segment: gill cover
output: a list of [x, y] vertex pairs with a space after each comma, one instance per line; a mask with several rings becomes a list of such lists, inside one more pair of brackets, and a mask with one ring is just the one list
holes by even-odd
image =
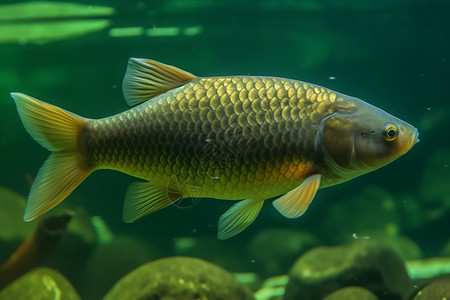
[[394, 160], [409, 150], [417, 142], [417, 130], [409, 124], [365, 102], [352, 98], [347, 106], [343, 108], [338, 108], [337, 111], [325, 119], [321, 129], [322, 133], [322, 141], [326, 155], [340, 168], [365, 173], [380, 167]]

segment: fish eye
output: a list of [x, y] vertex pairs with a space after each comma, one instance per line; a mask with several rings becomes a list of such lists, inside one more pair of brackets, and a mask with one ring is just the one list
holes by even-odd
[[387, 124], [386, 124], [384, 128], [383, 133], [384, 136], [387, 141], [392, 141], [397, 138], [398, 132], [398, 128], [394, 125], [389, 123]]

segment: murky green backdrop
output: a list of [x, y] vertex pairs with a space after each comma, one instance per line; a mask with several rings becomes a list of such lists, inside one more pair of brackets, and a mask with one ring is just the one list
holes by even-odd
[[[443, 250], [450, 252], [450, 136], [449, 132], [450, 30], [450, 3], [446, 1], [405, 0], [251, 1], [192, 1], [170, 0], [166, 1], [80, 1], [85, 5], [107, 6], [114, 10], [93, 16], [44, 17], [36, 16], [23, 20], [0, 19], [0, 185], [26, 196], [30, 188], [30, 183], [48, 154], [24, 130], [9, 93], [14, 91], [28, 94], [86, 117], [99, 118], [120, 112], [128, 108], [122, 95], [121, 84], [129, 57], [149, 58], [173, 65], [200, 76], [227, 75], [268, 75], [292, 78], [314, 83], [360, 98], [414, 125], [420, 131], [420, 143], [397, 161], [379, 170], [341, 185], [320, 191], [307, 213], [299, 219], [286, 220], [267, 202], [255, 223], [245, 231], [234, 238], [216, 243], [203, 250], [204, 257], [233, 271], [257, 272], [261, 267], [248, 252], [246, 246], [256, 234], [270, 228], [293, 228], [312, 234], [324, 245], [340, 243], [359, 236], [408, 237], [420, 247], [422, 257], [443, 255]], [[231, 202], [203, 200], [190, 209], [170, 207], [147, 217], [135, 224], [127, 224], [122, 221], [122, 203], [125, 191], [134, 178], [112, 171], [98, 171], [93, 174], [50, 214], [54, 214], [66, 209], [84, 210], [86, 216], [100, 216], [115, 234], [134, 237], [154, 247], [158, 257], [177, 255], [175, 240], [181, 237], [215, 240], [217, 219], [229, 206]], [[78, 19], [101, 21], [97, 31], [48, 37], [49, 33], [58, 30], [53, 27], [44, 28], [44, 33], [28, 37], [20, 31], [10, 38], [12, 25], [25, 24], [30, 31], [44, 24]], [[76, 267], [88, 259], [75, 251], [65, 255], [66, 262], [49, 261], [69, 278], [83, 295], [85, 283], [78, 282], [75, 275], [86, 271]], [[10, 219], [8, 226], [14, 227], [23, 222], [22, 218]], [[19, 2], [3, 1], [1, 5]]]

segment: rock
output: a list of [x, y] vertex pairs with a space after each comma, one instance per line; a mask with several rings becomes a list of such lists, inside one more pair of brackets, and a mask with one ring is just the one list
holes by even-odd
[[250, 241], [247, 247], [247, 251], [248, 255], [254, 262], [253, 266], [256, 267], [256, 271], [263, 277], [269, 277], [286, 273], [295, 260], [303, 253], [313, 247], [318, 245], [319, 243], [318, 239], [308, 233], [299, 230], [278, 228], [274, 228], [272, 229], [268, 229], [258, 232]]
[[366, 288], [382, 299], [399, 300], [404, 298], [412, 289], [412, 283], [407, 274], [402, 260], [390, 248], [379, 242], [371, 240], [358, 240], [353, 243], [341, 246], [315, 248], [306, 253], [297, 260], [290, 272], [284, 300], [305, 299], [320, 299], [337, 289], [349, 286], [358, 286]]
[[86, 262], [82, 275], [83, 289], [79, 291], [83, 298], [99, 299], [121, 278], [134, 269], [141, 265], [159, 257], [159, 250], [138, 239], [125, 236], [117, 236], [107, 243], [97, 246], [91, 254]]
[[421, 289], [413, 299], [414, 300], [440, 300], [449, 299], [450, 297], [450, 278], [444, 278], [432, 282]]
[[204, 299], [213, 300], [226, 299], [241, 300], [254, 299], [252, 293], [244, 286], [235, 279], [232, 274], [217, 266], [203, 260], [195, 258], [183, 257], [170, 257], [157, 260], [146, 264], [134, 270], [123, 278], [109, 291], [103, 300], [150, 299], [178, 299], [191, 300]]
[[29, 300], [27, 299], [40, 300], [56, 299], [63, 300], [79, 300], [80, 298], [75, 290], [70, 283], [66, 280], [64, 276], [52, 269], [43, 267], [40, 267], [24, 275], [9, 285], [0, 292], [0, 300], [7, 300], [11, 299], [20, 300]]
[[322, 299], [325, 300], [378, 300], [378, 298], [370, 291], [364, 288], [355, 286], [350, 286], [352, 287], [346, 287], [338, 290], [330, 294], [324, 298]]

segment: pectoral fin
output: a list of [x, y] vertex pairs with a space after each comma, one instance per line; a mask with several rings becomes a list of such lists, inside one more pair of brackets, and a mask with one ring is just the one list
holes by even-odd
[[182, 198], [182, 194], [177, 191], [164, 187], [160, 187], [150, 182], [135, 182], [130, 185], [126, 193], [124, 202], [123, 217], [124, 221], [129, 223], [134, 222], [143, 217], [159, 210]]
[[257, 216], [263, 204], [264, 201], [258, 200], [246, 199], [248, 200], [243, 200], [234, 205], [223, 214], [221, 216], [218, 223], [218, 239], [224, 240], [229, 238], [241, 232], [250, 225], [251, 225]]
[[284, 216], [287, 218], [295, 218], [299, 217], [305, 213], [315, 196], [318, 189], [319, 189], [321, 176], [320, 174], [316, 174], [311, 176], [304, 180], [302, 184], [279, 198], [273, 202], [273, 206]]

